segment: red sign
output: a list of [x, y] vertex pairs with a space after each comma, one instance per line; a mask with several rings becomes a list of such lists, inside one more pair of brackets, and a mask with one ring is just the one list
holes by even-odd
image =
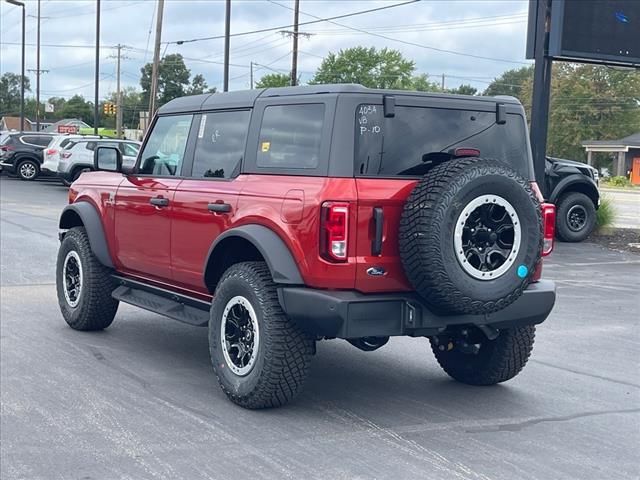
[[59, 125], [57, 128], [58, 133], [65, 134], [74, 134], [78, 133], [78, 127], [74, 125]]

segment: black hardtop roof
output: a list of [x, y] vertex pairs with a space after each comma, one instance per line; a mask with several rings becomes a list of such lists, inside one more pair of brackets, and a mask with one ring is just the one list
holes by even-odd
[[164, 105], [158, 110], [158, 114], [165, 114], [218, 109], [247, 108], [252, 107], [258, 97], [269, 97], [305, 95], [340, 94], [384, 94], [398, 96], [429, 97], [464, 99], [472, 98], [476, 100], [516, 104], [520, 104], [516, 97], [502, 96], [491, 97], [458, 95], [442, 93], [424, 92], [405, 90], [379, 89], [372, 89], [356, 84], [323, 84], [321, 85], [295, 86], [248, 90], [188, 96], [177, 98]]

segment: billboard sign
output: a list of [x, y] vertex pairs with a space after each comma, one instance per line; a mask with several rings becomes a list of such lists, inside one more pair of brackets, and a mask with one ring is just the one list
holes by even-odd
[[78, 132], [78, 127], [75, 125], [58, 125], [57, 128], [58, 133], [63, 134], [77, 134]]

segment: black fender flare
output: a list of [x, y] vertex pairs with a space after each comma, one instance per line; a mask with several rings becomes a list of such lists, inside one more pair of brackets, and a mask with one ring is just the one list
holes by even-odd
[[591, 198], [596, 208], [598, 207], [599, 192], [595, 181], [582, 174], [572, 174], [561, 180], [553, 190], [548, 200], [552, 203], [556, 204], [558, 200], [567, 189], [567, 188], [577, 184], [581, 185], [581, 190]]
[[283, 240], [274, 232], [265, 226], [253, 224], [249, 224], [230, 229], [219, 236], [212, 244], [207, 255], [203, 268], [203, 279], [206, 285], [208, 270], [212, 264], [211, 260], [226, 242], [233, 238], [240, 238], [249, 242], [254, 246], [265, 260], [275, 283], [291, 285], [303, 285], [304, 283], [296, 262], [291, 252]]
[[66, 230], [76, 226], [84, 226], [87, 233], [92, 251], [100, 263], [109, 268], [114, 268], [113, 262], [109, 250], [100, 216], [96, 208], [91, 204], [81, 200], [80, 202], [68, 205], [64, 208], [59, 221], [59, 229]]

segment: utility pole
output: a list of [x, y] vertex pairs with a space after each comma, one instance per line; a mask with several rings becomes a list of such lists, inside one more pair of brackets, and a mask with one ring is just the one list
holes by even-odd
[[253, 67], [254, 64], [251, 60], [250, 65], [250, 89], [253, 89], [254, 87]]
[[36, 131], [40, 132], [40, 71], [40, 26], [41, 6], [41, 2], [42, 1], [38, 0], [37, 5], [37, 50], [36, 71], [37, 69], [36, 78]]
[[99, 113], [99, 72], [100, 50], [100, 0], [96, 0], [96, 38], [95, 61], [94, 96], [94, 134], [98, 135]]
[[441, 89], [444, 93], [445, 89], [445, 75], [443, 72], [441, 82]]
[[24, 116], [25, 94], [24, 92], [25, 76], [25, 20], [26, 22], [25, 13], [25, 3], [15, 0], [7, 0], [7, 2], [14, 5], [22, 8], [22, 45], [21, 68], [21, 93], [20, 116], [20, 131], [22, 132], [24, 129], [24, 125], [25, 121]]
[[122, 138], [122, 95], [120, 86], [121, 66], [121, 51], [123, 47], [120, 43], [117, 46], [117, 77], [116, 84], [117, 82], [116, 91], [116, 134], [118, 138]]
[[149, 104], [149, 111], [147, 121], [147, 127], [153, 116], [156, 109], [157, 94], [158, 86], [159, 65], [160, 57], [160, 50], [162, 26], [163, 18], [164, 0], [158, 0], [158, 5], [156, 23], [154, 55], [152, 69], [151, 88]]
[[299, 0], [295, 0], [294, 9], [293, 41], [292, 58], [291, 81], [291, 86], [296, 86], [297, 82], [297, 69], [298, 47], [299, 21]]
[[225, 92], [227, 92], [229, 87], [229, 58], [230, 36], [230, 27], [231, 5], [231, 0], [226, 0], [225, 19], [225, 36], [224, 67], [223, 90]]

